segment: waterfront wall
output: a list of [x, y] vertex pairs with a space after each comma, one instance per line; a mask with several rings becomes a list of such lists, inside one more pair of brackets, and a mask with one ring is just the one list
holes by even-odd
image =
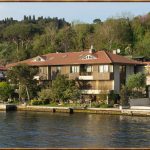
[[130, 107], [137, 106], [150, 106], [150, 98], [139, 98], [135, 99], [131, 99], [129, 100], [130, 106]]
[[88, 109], [81, 108], [77, 108], [61, 107], [54, 107], [38, 106], [19, 106], [18, 105], [17, 110], [22, 111], [36, 111], [47, 112], [56, 113], [54, 112], [59, 113], [86, 113], [99, 114], [116, 115], [122, 115], [139, 116], [150, 116], [150, 109], [137, 110], [127, 109], [122, 109], [122, 110], [115, 108], [86, 108]]
[[[29, 111], [42, 112], [59, 113], [71, 113], [69, 114], [76, 113], [86, 113], [99, 114], [116, 115], [122, 115], [139, 116], [150, 116], [150, 108], [145, 109], [141, 110], [137, 109], [121, 109], [121, 110], [117, 108], [85, 108], [87, 109], [82, 108], [78, 108], [62, 107], [57, 107], [41, 106], [29, 106], [17, 105], [19, 106], [14, 105], [13, 106], [16, 106], [17, 109], [13, 109], [14, 110], [21, 111]], [[8, 106], [4, 105], [0, 105], [0, 110], [3, 111], [10, 111], [6, 109]], [[8, 108], [13, 108], [11, 104], [11, 107]], [[11, 110], [13, 110], [11, 109], [9, 109]]]
[[17, 106], [12, 104], [0, 104], [0, 110], [3, 111], [13, 111], [17, 110]]

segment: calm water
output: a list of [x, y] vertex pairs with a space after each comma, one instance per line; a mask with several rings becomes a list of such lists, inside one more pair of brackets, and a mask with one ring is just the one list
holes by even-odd
[[71, 115], [69, 114], [61, 114], [57, 113], [55, 114], [44, 112], [45, 113], [39, 112], [0, 112], [0, 148], [11, 147], [51, 147], [55, 148], [60, 147], [73, 147], [71, 148], [85, 147], [89, 148], [94, 147], [139, 147], [150, 147], [150, 117], [142, 117], [120, 116], [92, 114], [76, 113]]

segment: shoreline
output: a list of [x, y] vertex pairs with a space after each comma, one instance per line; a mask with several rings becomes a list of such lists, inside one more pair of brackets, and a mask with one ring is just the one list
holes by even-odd
[[111, 108], [85, 108], [87, 109], [81, 108], [65, 107], [58, 107], [42, 106], [32, 106], [18, 105], [14, 105], [10, 104], [6, 105], [5, 104], [1, 104], [0, 107], [0, 111], [30, 111], [43, 112], [60, 113], [71, 113], [69, 114], [76, 113], [83, 113], [100, 114], [116, 115], [120, 115], [137, 116], [150, 116], [150, 109], [127, 109]]

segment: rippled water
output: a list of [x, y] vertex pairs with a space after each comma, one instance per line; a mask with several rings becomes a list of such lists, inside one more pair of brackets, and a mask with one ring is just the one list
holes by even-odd
[[59, 148], [65, 147], [63, 148], [69, 147], [74, 148], [83, 147], [90, 148], [95, 147], [93, 148], [110, 147], [150, 147], [150, 117], [141, 117], [106, 115], [95, 114], [73, 113], [75, 114], [59, 113], [37, 112], [0, 112], [0, 148], [11, 147], [47, 147], [54, 148], [61, 147]]

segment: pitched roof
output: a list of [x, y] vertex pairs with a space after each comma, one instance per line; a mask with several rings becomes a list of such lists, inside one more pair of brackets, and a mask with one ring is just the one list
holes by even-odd
[[[141, 65], [144, 63], [130, 59], [124, 57], [119, 55], [113, 54], [111, 52], [103, 51], [97, 51], [93, 53], [89, 53], [89, 51], [82, 51], [80, 52], [75, 52], [57, 53], [50, 53], [45, 55], [39, 56], [45, 59], [45, 61], [34, 61], [36, 57], [22, 61], [16, 63], [8, 64], [7, 67], [11, 67], [21, 63], [24, 63], [33, 66], [39, 66], [56, 65], [63, 65], [87, 64], [115, 64], [113, 63], [120, 64], [126, 64], [137, 65]], [[94, 56], [93, 59], [83, 59], [88, 55]]]
[[145, 61], [147, 62], [142, 62], [145, 64], [150, 66], [150, 61]]
[[2, 66], [0, 66], [0, 71], [6, 71], [7, 70], [6, 67]]

